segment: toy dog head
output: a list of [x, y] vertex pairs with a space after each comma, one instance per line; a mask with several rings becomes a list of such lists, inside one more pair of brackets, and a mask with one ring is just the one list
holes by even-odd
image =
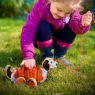
[[57, 62], [55, 61], [51, 58], [45, 58], [43, 62], [42, 63], [43, 67], [47, 70], [51, 69], [52, 68], [56, 68], [57, 66]]

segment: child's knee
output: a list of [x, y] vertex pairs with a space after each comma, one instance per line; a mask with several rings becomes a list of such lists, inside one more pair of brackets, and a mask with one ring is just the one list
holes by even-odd
[[43, 42], [41, 41], [46, 41], [52, 39], [52, 28], [51, 24], [50, 24], [46, 21], [41, 21], [38, 26], [36, 34], [36, 38], [37, 40]]
[[[37, 33], [38, 34], [46, 34], [48, 32], [52, 32], [52, 28], [51, 24], [44, 20], [42, 21], [38, 24]], [[39, 31], [40, 31], [40, 32], [39, 33]]]

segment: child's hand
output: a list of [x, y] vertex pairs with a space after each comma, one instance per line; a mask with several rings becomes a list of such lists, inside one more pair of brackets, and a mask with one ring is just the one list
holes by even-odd
[[81, 22], [82, 26], [87, 26], [91, 24], [92, 18], [92, 13], [89, 11], [83, 15], [82, 18]]
[[20, 65], [23, 66], [21, 65], [26, 65], [24, 66], [30, 69], [37, 66], [36, 65], [35, 59], [26, 59], [28, 60], [23, 60]]

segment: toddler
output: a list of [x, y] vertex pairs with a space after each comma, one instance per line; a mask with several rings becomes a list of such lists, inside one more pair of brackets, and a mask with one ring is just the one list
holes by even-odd
[[[32, 10], [28, 16], [26, 21], [22, 29], [21, 38], [21, 51], [23, 56], [23, 60], [20, 65], [24, 65], [28, 68], [31, 68], [36, 66], [36, 64], [34, 56], [34, 47], [38, 48], [40, 50], [42, 59], [44, 60], [47, 57], [60, 59], [66, 66], [72, 66], [72, 63], [71, 63], [64, 58], [64, 56], [69, 48], [71, 47], [73, 42], [75, 39], [77, 34], [83, 34], [87, 32], [90, 28], [90, 26], [92, 19], [92, 13], [88, 11], [88, 12], [81, 16], [79, 12], [82, 10], [81, 2], [82, 4], [82, 0], [38, 0], [34, 5], [32, 9]], [[53, 49], [54, 49], [54, 53], [53, 55], [51, 51]]]

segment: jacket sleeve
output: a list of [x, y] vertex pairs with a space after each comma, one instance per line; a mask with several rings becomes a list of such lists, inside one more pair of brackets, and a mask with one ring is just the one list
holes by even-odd
[[36, 32], [38, 25], [40, 21], [40, 17], [38, 8], [36, 4], [35, 4], [32, 9], [32, 10], [28, 16], [28, 17], [22, 29], [21, 38], [20, 42], [21, 40], [20, 46], [21, 44], [21, 50], [23, 58], [26, 59], [34, 58], [34, 39], [36, 35]]
[[90, 28], [90, 24], [89, 26], [82, 26], [81, 24], [81, 20], [82, 16], [79, 14], [78, 10], [76, 10], [71, 14], [71, 18], [69, 22], [69, 26], [74, 33], [77, 34], [83, 34], [87, 32]]

